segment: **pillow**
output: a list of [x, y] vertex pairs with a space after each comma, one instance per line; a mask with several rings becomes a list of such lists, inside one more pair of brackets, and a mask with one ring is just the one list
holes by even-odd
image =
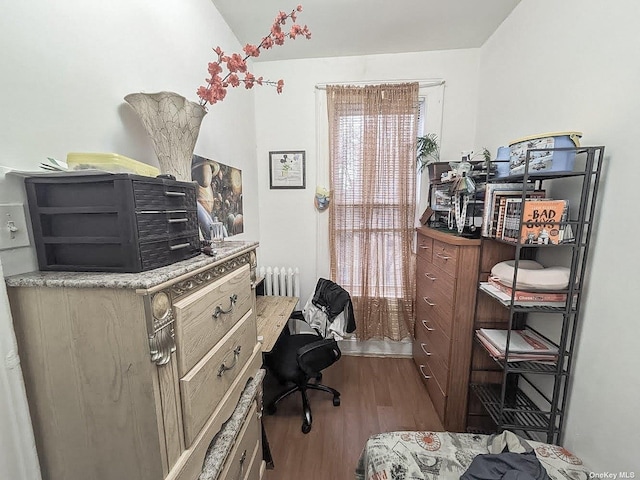
[[[539, 290], [562, 290], [568, 287], [570, 269], [565, 267], [558, 266], [546, 267], [537, 262], [529, 260], [520, 260], [518, 267], [516, 290], [538, 289]], [[491, 275], [504, 285], [513, 288], [515, 259], [497, 263], [491, 270]]]

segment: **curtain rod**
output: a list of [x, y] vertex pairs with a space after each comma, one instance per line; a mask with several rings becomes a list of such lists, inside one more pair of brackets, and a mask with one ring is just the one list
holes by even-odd
[[330, 85], [355, 85], [357, 86], [387, 84], [392, 84], [407, 83], [418, 82], [420, 87], [430, 87], [444, 85], [446, 80], [438, 79], [434, 79], [432, 80], [391, 80], [383, 81], [385, 80], [368, 81], [346, 82], [321, 83], [315, 85], [315, 89], [322, 90], [326, 90], [326, 87]]

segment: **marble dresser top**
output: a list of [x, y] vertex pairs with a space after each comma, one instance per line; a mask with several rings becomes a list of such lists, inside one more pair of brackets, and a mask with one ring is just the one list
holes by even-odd
[[214, 480], [218, 479], [223, 465], [234, 444], [257, 392], [266, 373], [264, 369], [260, 369], [253, 379], [249, 380], [239, 400], [234, 412], [215, 437], [206, 455], [202, 472], [198, 480]]
[[146, 289], [195, 271], [203, 267], [215, 265], [221, 263], [227, 259], [245, 251], [249, 251], [258, 246], [258, 242], [246, 241], [224, 241], [221, 246], [216, 248], [218, 254], [214, 257], [202, 254], [192, 258], [163, 267], [139, 273], [80, 272], [39, 271], [7, 277], [6, 284], [10, 287], [56, 287], [79, 288], [111, 288], [134, 289]]

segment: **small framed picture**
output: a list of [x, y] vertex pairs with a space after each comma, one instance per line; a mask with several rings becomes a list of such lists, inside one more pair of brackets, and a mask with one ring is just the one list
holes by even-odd
[[270, 189], [306, 189], [305, 178], [305, 151], [269, 151], [270, 185]]

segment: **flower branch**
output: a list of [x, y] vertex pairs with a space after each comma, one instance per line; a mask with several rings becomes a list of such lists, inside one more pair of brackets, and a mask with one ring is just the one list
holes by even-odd
[[[256, 78], [248, 69], [246, 61], [251, 57], [258, 57], [263, 49], [269, 49], [276, 45], [283, 45], [287, 37], [293, 40], [299, 36], [303, 36], [307, 39], [311, 39], [311, 33], [307, 25], [301, 26], [295, 23], [297, 19], [297, 14], [302, 11], [302, 6], [298, 5], [291, 13], [279, 12], [268, 35], [264, 37], [258, 45], [248, 44], [243, 47], [244, 56], [238, 53], [227, 56], [219, 46], [213, 50], [217, 55], [217, 60], [208, 64], [208, 72], [210, 77], [206, 79], [206, 85], [198, 87], [197, 94], [200, 99], [200, 105], [206, 108], [207, 104], [214, 104], [223, 100], [229, 87], [237, 87], [243, 83], [246, 89], [251, 89], [255, 84], [276, 86], [277, 93], [281, 93], [285, 82], [281, 79], [277, 81], [265, 80], [261, 76]], [[282, 27], [290, 18], [294, 22], [290, 29], [285, 32]], [[227, 73], [222, 76], [225, 66]]]

